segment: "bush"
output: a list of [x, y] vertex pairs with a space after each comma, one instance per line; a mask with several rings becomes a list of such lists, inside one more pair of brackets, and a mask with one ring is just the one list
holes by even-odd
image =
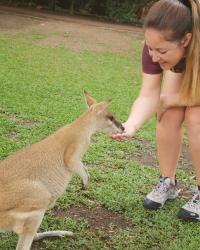
[[132, 23], [137, 22], [139, 21], [137, 16], [136, 13], [136, 7], [133, 1], [129, 0], [123, 1], [110, 0], [106, 1], [106, 13], [105, 13], [108, 18], [116, 22], [121, 23]]
[[[157, 0], [150, 0], [152, 1], [146, 0], [100, 0], [102, 1], [96, 0], [11, 0], [8, 2], [23, 5], [27, 5], [32, 6], [43, 5], [54, 10], [62, 9], [67, 11], [71, 14], [78, 14], [93, 15], [105, 18], [113, 21], [119, 23], [129, 23], [140, 24], [142, 23], [142, 19], [151, 4]], [[0, 0], [0, 1], [5, 3], [8, 1]]]

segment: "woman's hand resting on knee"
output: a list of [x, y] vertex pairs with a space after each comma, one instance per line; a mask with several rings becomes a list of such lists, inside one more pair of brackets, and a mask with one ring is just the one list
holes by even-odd
[[180, 107], [179, 100], [179, 96], [178, 94], [175, 94], [171, 95], [162, 95], [160, 96], [160, 100], [157, 112], [157, 120], [159, 121], [161, 120], [163, 115], [167, 110], [167, 109], [175, 107]]

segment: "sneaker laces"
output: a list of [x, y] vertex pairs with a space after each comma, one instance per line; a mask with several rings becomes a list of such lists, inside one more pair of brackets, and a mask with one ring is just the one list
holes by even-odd
[[165, 179], [167, 178], [160, 178], [160, 181], [159, 182], [155, 187], [152, 192], [155, 194], [158, 193], [162, 194], [160, 193], [165, 193], [169, 190], [169, 186], [170, 187], [168, 183], [165, 182]]
[[200, 192], [199, 191], [195, 194], [194, 195], [190, 201], [188, 203], [188, 207], [196, 209], [198, 205], [199, 207], [200, 205]]

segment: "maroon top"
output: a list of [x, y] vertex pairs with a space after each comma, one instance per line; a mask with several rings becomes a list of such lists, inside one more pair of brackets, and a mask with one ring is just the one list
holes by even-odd
[[[164, 70], [160, 67], [159, 63], [155, 62], [152, 61], [152, 57], [149, 55], [149, 51], [147, 46], [146, 43], [145, 43], [142, 54], [142, 68], [144, 73], [151, 74], [161, 74], [163, 71]], [[176, 73], [180, 73], [184, 71], [185, 69], [185, 58], [183, 58], [177, 65], [170, 69], [172, 71]]]

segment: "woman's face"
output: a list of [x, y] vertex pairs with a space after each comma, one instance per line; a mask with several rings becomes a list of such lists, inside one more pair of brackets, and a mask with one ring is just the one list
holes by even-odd
[[185, 55], [185, 50], [189, 43], [191, 39], [191, 33], [187, 33], [185, 37], [184, 37], [182, 41], [177, 41], [173, 42], [171, 41], [167, 41], [165, 37], [165, 33], [151, 28], [147, 28], [145, 31], [145, 40], [147, 45], [149, 49], [149, 53], [152, 58], [153, 62], [157, 62], [163, 70], [168, 70], [175, 66]]

